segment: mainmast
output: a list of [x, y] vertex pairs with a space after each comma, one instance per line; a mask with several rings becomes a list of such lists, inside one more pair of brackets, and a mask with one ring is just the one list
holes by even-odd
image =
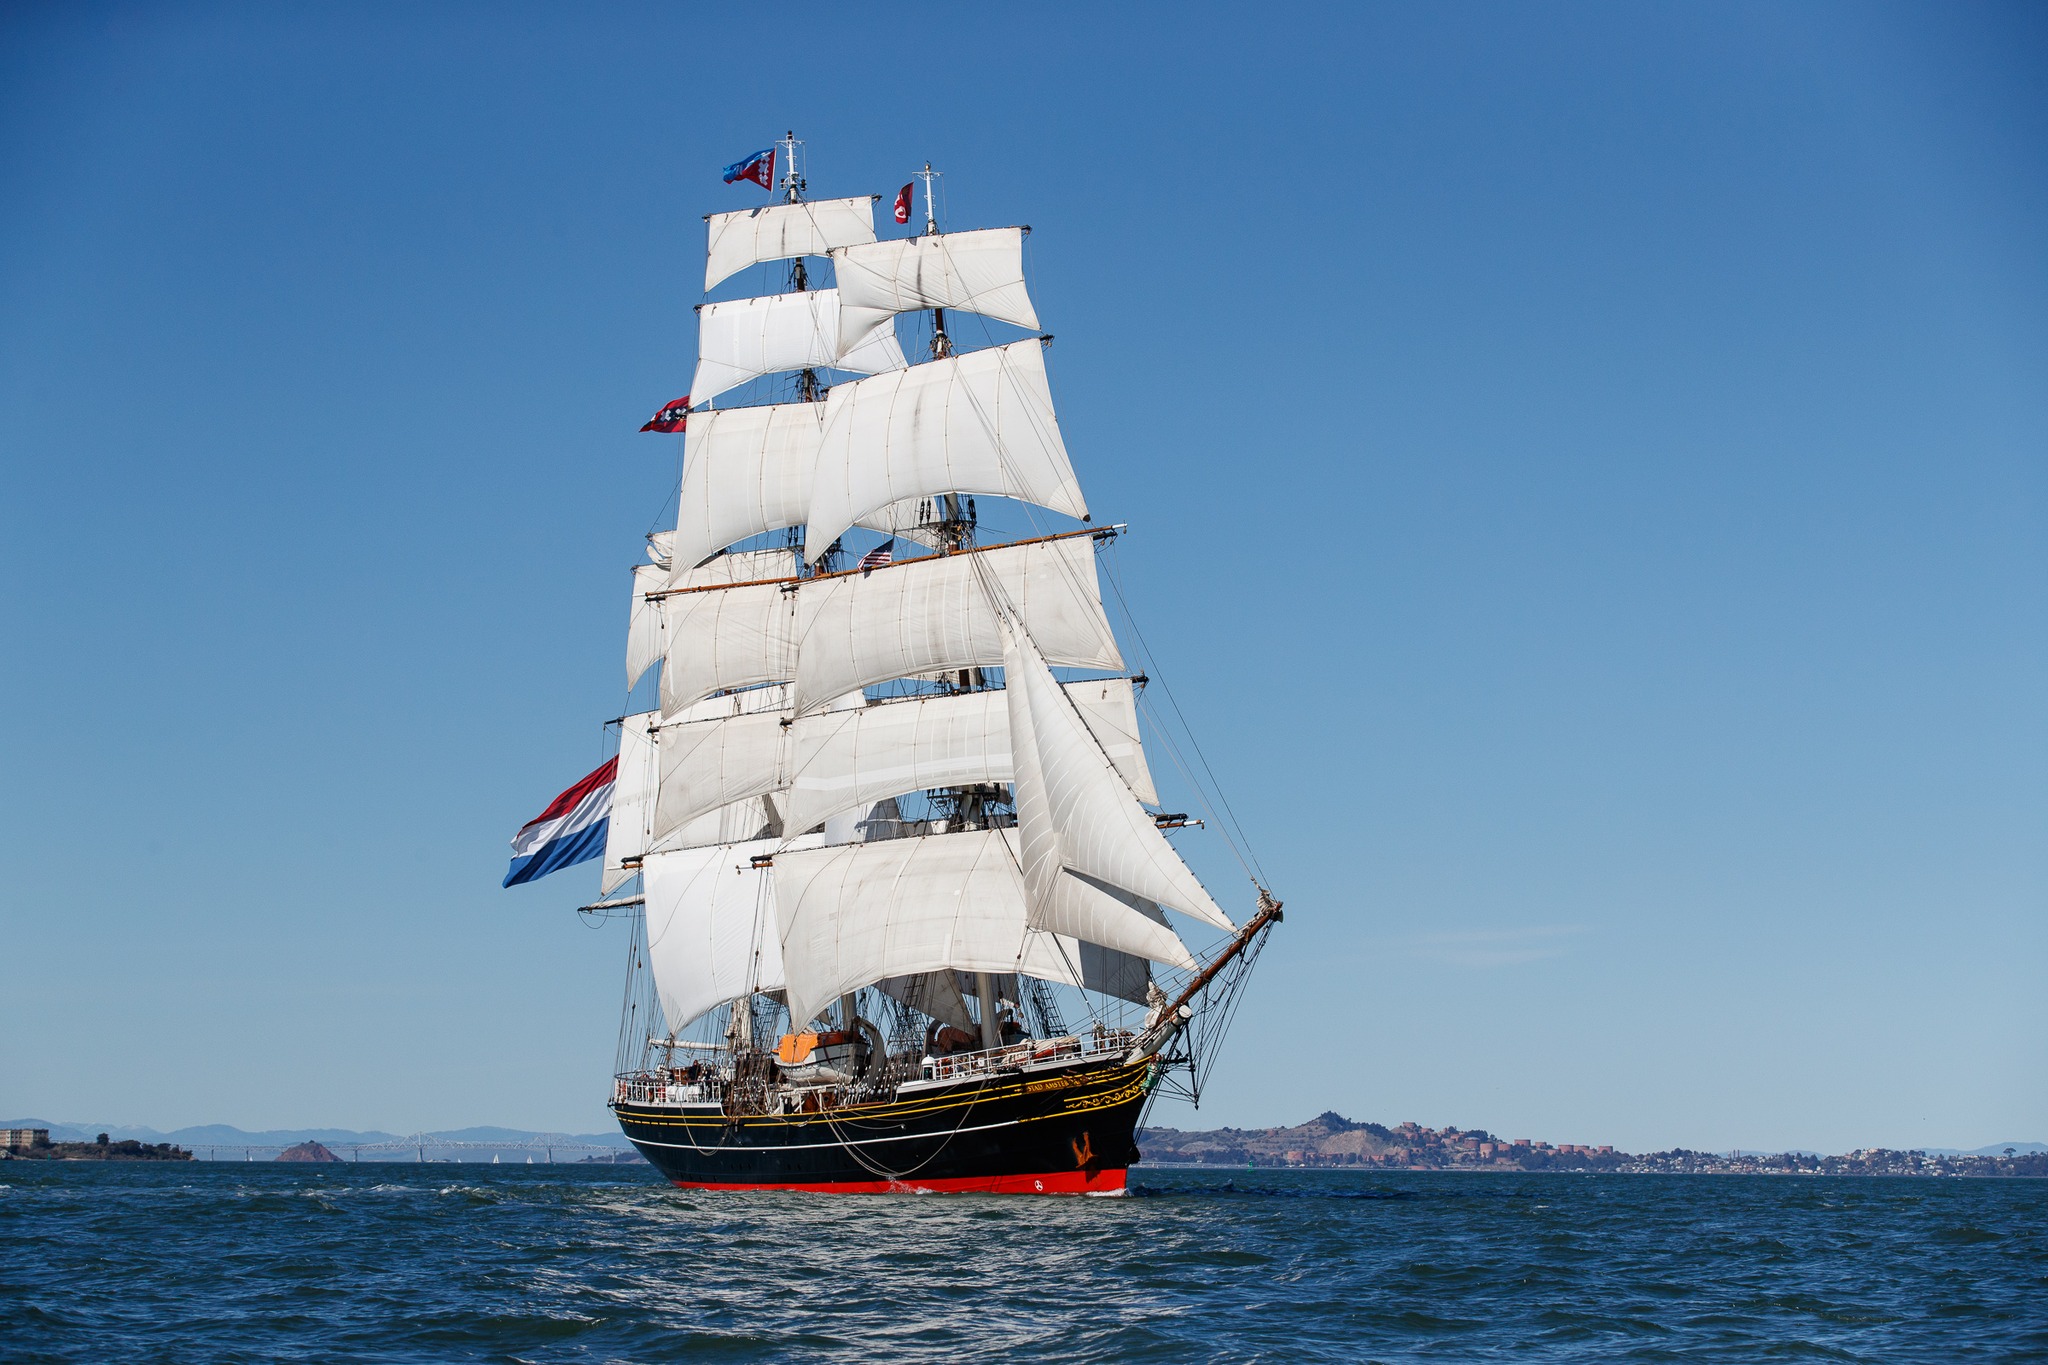
[[[925, 191], [926, 219], [923, 236], [937, 236], [939, 231], [936, 222], [933, 181], [942, 174], [934, 172], [928, 161], [915, 177], [924, 180]], [[953, 348], [946, 331], [943, 308], [935, 307], [933, 311], [934, 334], [930, 347], [933, 359], [941, 359], [953, 354]]]
[[[789, 130], [775, 145], [782, 150], [785, 164], [779, 187], [787, 205], [802, 203], [806, 182], [798, 170], [797, 149], [804, 144], [794, 138], [793, 130]], [[822, 396], [815, 369], [805, 368], [798, 374], [799, 400], [805, 402], [819, 402]], [[808, 279], [804, 256], [798, 255], [791, 261], [790, 292], [807, 292]]]
[[[932, 527], [944, 547], [955, 550], [972, 545], [975, 521], [971, 498], [964, 503], [956, 491], [943, 494], [934, 510], [936, 514]], [[923, 181], [925, 194], [925, 224], [921, 236], [936, 236], [940, 234], [936, 219], [934, 180], [943, 176], [927, 163], [914, 177]], [[933, 332], [929, 350], [934, 361], [954, 355], [954, 348], [946, 329], [945, 311], [941, 306], [932, 308]], [[959, 682], [962, 689], [980, 685], [980, 670], [972, 670], [972, 684], [967, 669], [961, 672]]]

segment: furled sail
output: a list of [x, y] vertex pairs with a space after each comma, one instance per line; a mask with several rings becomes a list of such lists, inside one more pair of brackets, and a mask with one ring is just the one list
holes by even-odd
[[782, 989], [784, 982], [774, 901], [775, 881], [767, 870], [752, 867], [753, 855], [771, 853], [780, 846], [776, 840], [763, 840], [649, 854], [645, 864], [645, 922], [650, 962], [667, 1024], [678, 1031], [718, 1005], [752, 992]]
[[1176, 909], [1230, 932], [1235, 926], [1204, 889], [1134, 797], [1051, 674], [1027, 629], [1008, 630], [1005, 677], [1013, 740], [1020, 752], [1016, 797], [1025, 879], [1033, 894], [1033, 925], [1126, 949], [1130, 945], [1102, 937], [1094, 925], [1067, 918], [1076, 906], [1095, 914], [1095, 902], [1071, 894], [1074, 881]]
[[833, 249], [875, 242], [872, 195], [849, 198], [769, 205], [749, 210], [707, 215], [707, 262], [704, 288], [707, 292], [738, 271], [761, 262], [810, 255], [827, 256]]
[[[796, 663], [796, 711], [801, 716], [854, 689], [923, 672], [998, 665], [1004, 657], [996, 601], [1022, 619], [1046, 657], [1064, 666], [1121, 670], [1123, 662], [1102, 609], [1091, 538], [1082, 535], [901, 562], [866, 574], [848, 574], [808, 582], [797, 596], [796, 637], [803, 642]], [[676, 668], [679, 630], [671, 607], [669, 663], [663, 672]]]
[[814, 563], [850, 527], [894, 503], [951, 492], [998, 495], [1025, 500], [1080, 519], [1088, 513], [1061, 436], [1050, 395], [1041, 342], [1033, 339], [948, 358], [833, 388], [825, 405], [827, 414], [816, 451], [814, 483], [810, 490], [805, 554]]
[[1039, 322], [1025, 286], [1022, 267], [1023, 228], [1008, 227], [880, 241], [833, 250], [835, 281], [841, 295], [840, 334], [842, 346], [858, 340], [879, 322], [901, 312], [930, 308], [947, 308], [975, 313], [1036, 330]]
[[740, 383], [765, 374], [811, 368], [833, 368], [871, 374], [904, 368], [906, 363], [887, 317], [842, 347], [838, 340], [840, 306], [838, 292], [829, 289], [772, 295], [701, 305], [697, 364], [691, 388], [692, 401], [700, 405]]
[[608, 894], [636, 874], [640, 868], [625, 866], [627, 859], [638, 860], [647, 850], [656, 774], [656, 748], [651, 729], [660, 718], [652, 712], [623, 717], [611, 811], [608, 819], [600, 891]]
[[[985, 830], [777, 853], [774, 864], [776, 911], [791, 1018], [814, 1019], [837, 995], [891, 978], [941, 970], [1014, 972], [1078, 985], [1071, 941], [1062, 944], [1054, 935], [1027, 932], [1025, 892], [1017, 869], [1013, 830]], [[1178, 966], [1193, 964], [1182, 948], [1172, 957]]]

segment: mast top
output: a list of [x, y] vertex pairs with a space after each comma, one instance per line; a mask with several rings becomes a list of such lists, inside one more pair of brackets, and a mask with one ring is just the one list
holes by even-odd
[[924, 180], [926, 205], [926, 220], [924, 235], [936, 235], [938, 231], [935, 215], [933, 180], [943, 174], [932, 170], [930, 163], [926, 162], [922, 171], [915, 173], [917, 178]]
[[797, 170], [797, 149], [804, 144], [795, 138], [792, 129], [775, 144], [783, 151], [784, 169], [780, 184], [786, 203], [793, 204], [801, 202], [806, 183]]

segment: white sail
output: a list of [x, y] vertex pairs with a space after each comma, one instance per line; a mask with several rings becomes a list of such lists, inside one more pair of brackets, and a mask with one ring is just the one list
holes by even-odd
[[[893, 701], [799, 718], [789, 729], [787, 822], [792, 830], [806, 830], [843, 811], [866, 808], [890, 797], [932, 788], [979, 783], [1010, 783], [1014, 776], [1008, 707], [1000, 690]], [[1128, 784], [1151, 793], [1151, 778], [1136, 741], [1133, 686], [1127, 678], [1072, 683], [1068, 688], [1092, 734], [1109, 737], [1122, 755], [1118, 770]]]
[[1089, 514], [1065, 449], [1050, 396], [1041, 342], [1034, 339], [939, 360], [833, 388], [826, 403], [827, 415], [817, 448], [805, 543], [806, 558], [815, 562], [847, 529], [891, 504], [950, 492], [1007, 496], [1081, 519]]
[[[797, 596], [796, 637], [802, 640], [795, 671], [797, 714], [807, 714], [849, 690], [920, 673], [1000, 664], [1004, 655], [997, 604], [1021, 618], [1047, 658], [1066, 666], [1115, 670], [1124, 666], [1101, 605], [1091, 538], [1084, 535], [901, 562], [866, 574], [849, 574], [808, 582]], [[663, 674], [676, 667], [678, 629], [672, 605], [670, 615], [670, 661]]]
[[648, 854], [645, 869], [645, 920], [649, 959], [667, 1024], [678, 1031], [716, 1006], [751, 992], [782, 989], [784, 983], [774, 898], [774, 879], [766, 869], [752, 868], [752, 856], [773, 852], [779, 845], [774, 839]]
[[874, 242], [873, 195], [765, 206], [749, 210], [707, 215], [707, 258], [704, 288], [707, 292], [738, 271], [758, 263], [807, 255], [827, 256], [833, 249]]
[[[792, 725], [782, 708], [758, 708], [750, 712], [727, 712], [693, 720], [665, 724], [655, 733], [658, 749], [658, 791], [651, 823], [652, 835], [657, 841], [719, 809], [784, 791], [791, 785]], [[836, 700], [831, 710], [809, 720], [831, 724], [837, 712], [860, 708], [866, 700], [857, 690]], [[800, 822], [778, 812], [778, 819], [792, 834], [813, 829], [842, 807]]]
[[773, 798], [752, 798], [733, 803], [702, 814], [684, 824], [650, 835], [649, 842], [651, 853], [782, 837], [783, 829]]
[[1026, 629], [1010, 631], [1005, 673], [1014, 738], [1028, 727], [1030, 755], [1020, 762], [1036, 770], [1019, 774], [1017, 800], [1026, 878], [1034, 895], [1034, 925], [1122, 948], [1130, 947], [1088, 931], [1091, 926], [1066, 921], [1064, 907], [1077, 904], [1064, 877], [1052, 878], [1046, 870], [1049, 846], [1064, 873], [1187, 913], [1228, 932], [1234, 927], [1133, 796], [1058, 685]]
[[887, 978], [875, 983], [876, 988], [893, 999], [937, 1020], [970, 1033], [978, 1026], [967, 1008], [957, 972], [947, 970]]
[[672, 560], [667, 585], [669, 591], [726, 586], [792, 578], [797, 573], [797, 559], [788, 548], [769, 548], [716, 554], [702, 561], [677, 565]]
[[1076, 944], [1076, 961], [1083, 988], [1138, 1004], [1147, 1004], [1152, 977], [1149, 963], [1142, 957], [1082, 941]]
[[1016, 774], [1012, 790], [1017, 819], [1014, 835], [1019, 857], [1020, 884], [1026, 896], [1031, 926], [1132, 955], [1189, 967], [1193, 961], [1157, 906], [1117, 889], [1081, 879], [1064, 867], [1059, 831], [1043, 775], [1043, 766], [1029, 694], [1020, 675], [1029, 659], [1019, 650], [1018, 633], [1006, 628], [1006, 702], [1009, 714]]
[[829, 289], [772, 295], [701, 305], [697, 364], [691, 387], [692, 402], [701, 405], [733, 386], [765, 374], [811, 368], [833, 368], [871, 374], [904, 368], [906, 363], [887, 318], [842, 348], [838, 341], [840, 304], [837, 292]]
[[671, 716], [715, 692], [793, 678], [795, 665], [794, 622], [796, 595], [793, 584], [768, 583], [679, 593], [663, 599], [667, 641], [660, 687], [663, 714]]
[[929, 308], [944, 308], [972, 312], [1035, 330], [1040, 325], [1025, 286], [1022, 267], [1023, 228], [1011, 227], [919, 236], [848, 247], [831, 252], [842, 309], [840, 321], [842, 344], [848, 344], [896, 313]]
[[812, 480], [822, 440], [826, 403], [791, 403], [693, 413], [680, 495], [674, 557], [683, 564], [695, 564], [721, 548], [762, 532], [805, 523], [810, 517]]
[[[1071, 946], [1048, 934], [1027, 932], [1025, 893], [1015, 860], [1014, 830], [989, 830], [865, 843], [776, 855], [774, 869], [784, 977], [792, 1019], [812, 1019], [840, 994], [890, 978], [941, 970], [1015, 972], [1078, 985]], [[1191, 964], [1183, 948], [1174, 958]]]
[[[797, 560], [786, 548], [717, 555], [700, 563], [693, 562], [676, 567], [671, 553], [666, 564], [659, 562], [636, 566], [633, 572], [633, 600], [629, 620], [627, 652], [627, 686], [629, 691], [666, 649], [665, 604], [659, 594], [672, 590], [755, 581], [794, 575]], [[663, 548], [672, 533], [661, 533], [655, 548]]]
[[1078, 709], [1088, 729], [1139, 802], [1157, 806], [1160, 800], [1145, 757], [1137, 721], [1135, 684], [1125, 677], [1074, 681], [1060, 684]]
[[623, 717], [611, 810], [608, 819], [600, 889], [606, 895], [638, 873], [639, 868], [625, 866], [627, 859], [638, 859], [647, 851], [656, 773], [656, 747], [650, 731], [659, 718], [652, 712]]
[[783, 715], [773, 712], [665, 726], [657, 735], [659, 748], [659, 783], [653, 822], [656, 839], [735, 802], [766, 796], [786, 786], [787, 748]]
[[632, 576], [632, 598], [629, 620], [626, 660], [626, 684], [629, 691], [662, 654], [663, 644], [662, 601], [658, 598], [649, 599], [648, 594], [660, 592], [666, 588], [669, 574], [664, 566], [654, 563], [635, 566]]
[[704, 698], [677, 711], [665, 713], [661, 723], [663, 727], [732, 716], [754, 715], [764, 712], [787, 712], [793, 692], [792, 684], [782, 682]]

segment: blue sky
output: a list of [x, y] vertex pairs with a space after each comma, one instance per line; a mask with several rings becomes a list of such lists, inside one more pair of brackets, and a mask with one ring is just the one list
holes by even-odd
[[[577, 923], [595, 866], [501, 892], [508, 835], [603, 754], [600, 722], [618, 711], [628, 565], [672, 490], [675, 445], [633, 428], [688, 385], [703, 213], [756, 201], [717, 170], [794, 126], [819, 195], [893, 191], [925, 159], [944, 172], [950, 226], [1032, 223], [1030, 265], [1067, 439], [1098, 517], [1132, 523], [1115, 559], [1127, 598], [1288, 910], [1200, 1115], [1162, 1109], [1178, 1125], [1295, 1123], [1320, 1110], [1632, 1147], [1958, 1145], [2048, 1136], [2048, 295], [2048, 17], [2029, 5], [1473, 5], [816, 9], [769, 22], [733, 8], [11, 6], [0, 27], [0, 1042], [0, 1110], [147, 1125], [598, 1128], [623, 972], [620, 933]], [[1189, 856], [1226, 889], [1235, 864], [1200, 833]]]

